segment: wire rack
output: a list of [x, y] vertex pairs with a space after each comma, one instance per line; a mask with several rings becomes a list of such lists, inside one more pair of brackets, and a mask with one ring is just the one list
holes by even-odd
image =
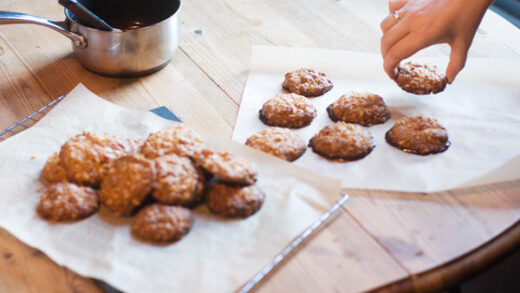
[[[295, 239], [279, 254], [267, 265], [263, 268], [238, 290], [239, 293], [245, 293], [250, 292], [258, 287], [263, 280], [274, 271], [274, 269], [278, 266], [289, 256], [293, 253], [295, 249], [301, 245], [304, 241], [327, 221], [349, 198], [348, 194], [342, 193], [341, 199], [335, 203], [331, 208]], [[67, 95], [62, 95], [28, 116], [4, 130], [0, 132], [0, 142], [5, 140], [29, 128], [41, 119], [61, 101]], [[100, 280], [96, 280], [105, 293], [118, 293], [121, 292]]]
[[5, 140], [27, 129], [33, 125], [37, 122], [42, 118], [67, 95], [62, 95], [28, 116], [17, 122], [6, 129], [0, 132], [0, 142]]

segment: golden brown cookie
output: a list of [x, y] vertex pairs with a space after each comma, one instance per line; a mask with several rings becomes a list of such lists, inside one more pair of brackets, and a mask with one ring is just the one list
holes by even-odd
[[327, 92], [333, 87], [333, 83], [328, 79], [324, 73], [318, 72], [312, 69], [307, 68], [303, 68], [292, 72], [286, 73], [284, 81], [282, 85], [287, 91], [308, 97], [313, 97], [322, 95]]
[[131, 155], [135, 154], [140, 153], [141, 149], [143, 145], [144, 141], [143, 139], [125, 139], [124, 142], [124, 146], [125, 154], [127, 155]]
[[274, 127], [270, 127], [254, 134], [248, 138], [245, 144], [251, 147], [275, 156], [288, 161], [293, 161], [299, 158], [305, 152], [306, 148], [305, 142], [296, 134], [285, 128]]
[[253, 184], [257, 179], [257, 172], [255, 166], [242, 158], [226, 151], [215, 152], [205, 148], [195, 154], [193, 158], [195, 162], [207, 171], [224, 181], [240, 184]]
[[56, 152], [48, 159], [43, 168], [42, 173], [43, 178], [47, 180], [47, 181], [51, 183], [58, 182], [67, 182], [67, 178], [65, 173], [65, 169], [63, 167], [60, 162], [59, 154], [60, 153]]
[[398, 72], [395, 81], [403, 90], [414, 94], [421, 95], [442, 92], [445, 88], [448, 81], [445, 75], [438, 70], [436, 66], [419, 64], [409, 61], [398, 66]]
[[157, 177], [153, 197], [162, 203], [172, 205], [191, 206], [201, 201], [204, 188], [205, 180], [204, 175], [200, 169], [198, 169], [190, 159], [185, 157], [180, 157], [174, 154], [160, 157], [155, 160], [156, 173]]
[[211, 186], [206, 197], [206, 204], [211, 212], [226, 217], [247, 217], [252, 215], [260, 209], [264, 201], [265, 197], [264, 192], [255, 185], [245, 186], [239, 186], [218, 182]]
[[292, 94], [280, 94], [269, 100], [263, 104], [262, 108], [259, 112], [259, 117], [261, 121], [267, 125], [294, 128], [300, 128], [309, 125], [316, 116], [317, 111], [313, 105], [303, 96], [290, 93]]
[[65, 170], [68, 180], [79, 184], [92, 185], [98, 185], [107, 169], [110, 162], [126, 154], [126, 146], [124, 141], [115, 136], [103, 133], [85, 131], [81, 134], [76, 135], [69, 139], [62, 147], [60, 153], [60, 161]]
[[385, 135], [386, 141], [391, 145], [407, 152], [424, 155], [442, 152], [449, 148], [450, 144], [447, 131], [436, 119], [419, 116], [415, 116], [413, 117], [405, 117], [397, 121], [391, 129]]
[[335, 124], [326, 126], [317, 133], [310, 141], [309, 145], [313, 150], [316, 153], [328, 159], [335, 160], [355, 160], [363, 158], [371, 152], [375, 146], [370, 132], [361, 126], [355, 124], [342, 122], [336, 122]]
[[135, 208], [140, 205], [151, 192], [155, 181], [155, 173], [154, 162], [143, 157], [139, 154], [135, 155], [125, 156], [118, 159], [113, 162], [108, 170], [101, 183], [101, 202], [110, 210], [115, 214], [119, 216], [129, 214]]
[[185, 156], [189, 157], [193, 155], [194, 152], [203, 146], [203, 141], [199, 135], [193, 131], [185, 127], [181, 124], [176, 124], [178, 125], [171, 126], [163, 130], [153, 133], [151, 133], [144, 143], [141, 149], [141, 153], [145, 155], [147, 158], [152, 159], [169, 154], [176, 154], [180, 156]]
[[154, 242], [167, 242], [176, 241], [180, 239], [189, 232], [193, 222], [193, 218], [190, 210], [182, 207], [170, 206], [159, 204], [152, 204], [141, 209], [135, 218], [131, 228], [133, 234], [137, 237], [144, 240]]
[[343, 95], [333, 103], [328, 106], [327, 109], [329, 116], [335, 122], [340, 121], [358, 124], [365, 126], [369, 126], [386, 122], [390, 118], [391, 114], [381, 96], [370, 93], [351, 92], [351, 93]]
[[85, 218], [91, 215], [97, 211], [99, 207], [99, 201], [97, 191], [89, 187], [81, 187], [72, 183], [57, 183], [50, 186], [46, 192], [41, 197], [36, 209], [38, 214], [44, 219], [50, 221], [60, 221], [77, 220]]

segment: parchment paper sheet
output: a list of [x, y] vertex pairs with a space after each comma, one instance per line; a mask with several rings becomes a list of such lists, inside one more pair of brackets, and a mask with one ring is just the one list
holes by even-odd
[[[351, 162], [331, 162], [318, 156], [309, 148], [303, 157], [297, 160], [294, 164], [341, 180], [344, 187], [419, 192], [429, 192], [520, 178], [520, 59], [473, 58], [468, 60], [465, 67], [453, 85], [448, 85], [444, 92], [434, 95], [418, 96], [404, 92], [387, 77], [382, 68], [382, 61], [380, 55], [333, 50], [272, 47], [253, 47], [251, 69], [244, 92], [233, 136], [234, 140], [244, 143], [249, 136], [267, 127], [258, 118], [258, 111], [267, 100], [284, 91], [281, 86], [285, 73], [303, 67], [310, 67], [326, 73], [334, 84], [334, 88], [323, 96], [310, 99], [319, 112], [310, 126], [295, 131], [307, 142], [324, 126], [332, 123], [325, 110], [328, 105], [349, 91], [368, 91], [382, 95], [390, 109], [393, 118], [385, 123], [367, 128], [373, 135], [376, 146], [372, 153], [363, 159]], [[400, 117], [422, 115], [437, 118], [441, 124], [447, 128], [452, 145], [445, 153], [428, 156], [419, 156], [402, 152], [386, 143], [384, 135]], [[413, 58], [418, 62], [433, 64], [444, 70], [448, 58]]]
[[132, 238], [130, 231], [130, 219], [115, 219], [105, 212], [73, 224], [50, 224], [38, 218], [35, 212], [35, 206], [39, 199], [38, 189], [42, 186], [38, 181], [39, 174], [47, 158], [54, 152], [71, 136], [85, 130], [98, 130], [116, 134], [122, 137], [146, 137], [149, 132], [162, 129], [176, 122], [168, 121], [146, 111], [125, 109], [100, 99], [80, 85], [38, 123], [34, 126], [0, 144], [0, 225], [24, 242], [41, 250], [56, 262], [84, 275], [101, 279], [126, 292], [230, 292], [237, 289], [265, 265], [293, 239], [329, 208], [339, 197], [340, 185], [339, 181], [317, 175], [272, 157], [245, 147], [224, 138], [204, 136], [208, 144], [218, 149], [227, 149], [244, 156], [255, 162], [259, 170], [259, 185], [266, 193], [266, 202], [258, 213], [244, 220], [226, 220], [210, 215], [204, 205], [195, 210], [195, 222], [189, 234], [176, 244], [161, 246], [146, 244]]

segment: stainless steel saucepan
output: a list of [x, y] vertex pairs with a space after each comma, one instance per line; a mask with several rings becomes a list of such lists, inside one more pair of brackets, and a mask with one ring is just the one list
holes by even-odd
[[65, 21], [55, 21], [21, 13], [0, 11], [0, 24], [9, 24], [30, 23], [48, 27], [62, 34], [72, 40], [73, 51], [79, 61], [86, 69], [102, 75], [122, 77], [132, 77], [145, 75], [156, 71], [164, 67], [173, 58], [179, 42], [179, 34], [178, 11], [180, 7], [180, 0], [175, 0], [80, 0], [81, 3], [117, 30], [111, 31], [101, 30], [87, 26], [67, 9], [65, 9]]

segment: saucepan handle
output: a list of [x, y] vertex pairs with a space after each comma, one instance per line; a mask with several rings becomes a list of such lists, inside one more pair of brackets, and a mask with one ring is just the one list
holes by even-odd
[[55, 21], [31, 15], [21, 13], [5, 11], [0, 11], [0, 25], [5, 24], [21, 24], [25, 23], [41, 25], [52, 29], [58, 32], [72, 40], [75, 45], [80, 48], [87, 48], [87, 40], [83, 35], [72, 32], [67, 28], [67, 23], [64, 21]]

